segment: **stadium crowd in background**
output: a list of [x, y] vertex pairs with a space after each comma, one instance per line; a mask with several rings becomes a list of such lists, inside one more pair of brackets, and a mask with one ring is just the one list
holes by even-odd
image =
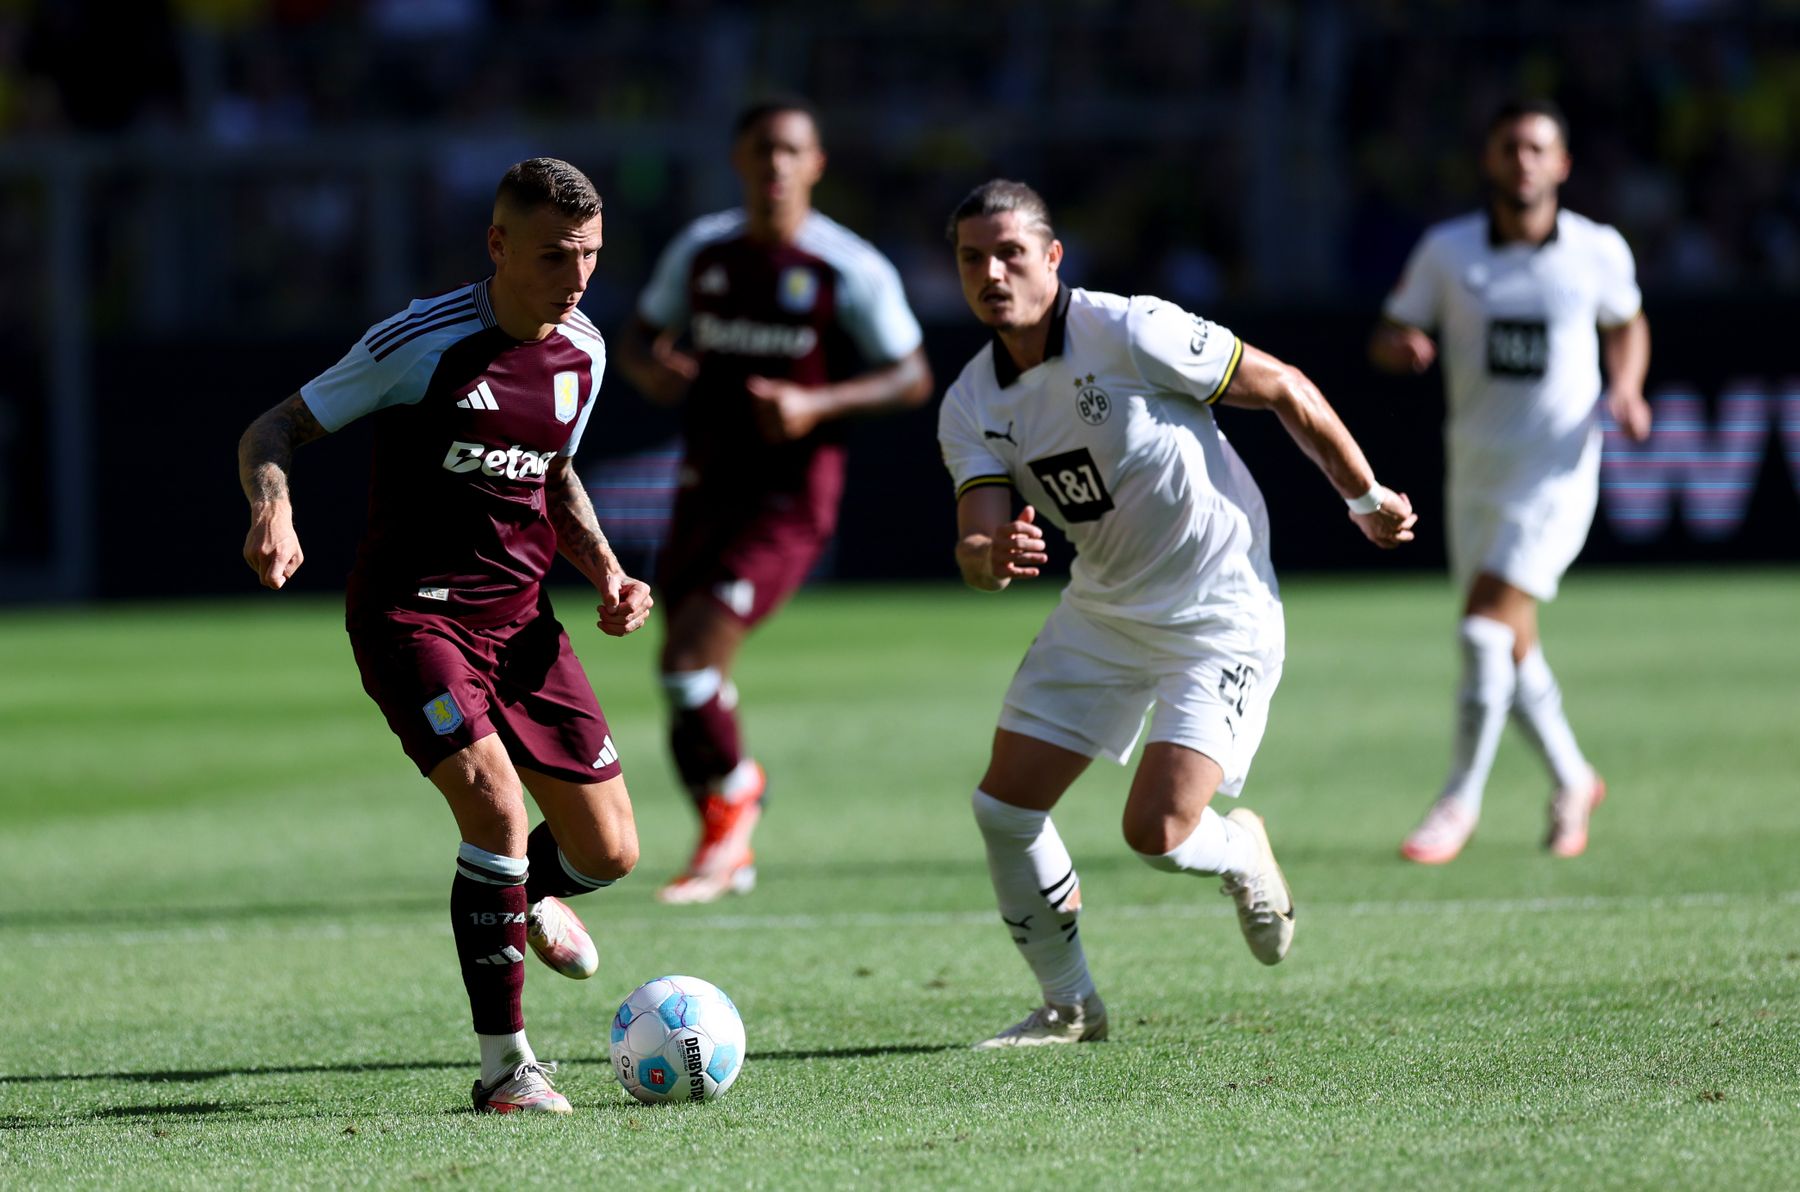
[[[1455, 211], [1475, 186], [1468, 162], [1486, 114], [1507, 94], [1550, 94], [1582, 131], [1569, 205], [1618, 226], [1635, 248], [1646, 287], [1659, 295], [1800, 287], [1800, 8], [1792, 3], [1387, 3], [1356, 7], [1144, 1], [1128, 5], [998, 6], [972, 14], [956, 3], [795, 5], [757, 11], [715, 2], [594, 7], [558, 0], [173, 0], [119, 6], [88, 0], [14, 0], [0, 5], [0, 133], [14, 147], [93, 137], [140, 145], [174, 138], [231, 151], [398, 131], [432, 138], [430, 169], [406, 180], [420, 217], [411, 281], [424, 290], [462, 282], [480, 262], [432, 260], [426, 250], [478, 217], [495, 164], [567, 146], [534, 143], [533, 129], [608, 129], [627, 146], [585, 165], [601, 175], [623, 235], [586, 308], [604, 326], [628, 315], [638, 282], [687, 212], [730, 201], [730, 177], [705, 166], [726, 136], [718, 115], [770, 84], [811, 95], [834, 128], [835, 166], [820, 201], [899, 264], [926, 323], [956, 320], [959, 294], [921, 210], [944, 210], [970, 168], [1025, 173], [1064, 198], [1061, 225], [1073, 260], [1093, 284], [1153, 288], [1175, 300], [1216, 307], [1276, 298], [1370, 300], [1382, 293], [1422, 229]], [[217, 256], [232, 310], [248, 331], [341, 326], [365, 260], [356, 219], [369, 200], [358, 173], [326, 167], [256, 172], [196, 218], [224, 230]], [[138, 166], [125, 166], [94, 191], [96, 325], [104, 330], [179, 317], [180, 304], [141, 302], [142, 275], [155, 272], [158, 203], [179, 205]], [[26, 244], [38, 200], [29, 173], [0, 173], [0, 248]], [[1267, 239], [1310, 241], [1314, 254], [1272, 274]], [[995, 63], [986, 56], [997, 31], [1014, 49]], [[3, 313], [29, 314], [36, 304], [20, 294]]]

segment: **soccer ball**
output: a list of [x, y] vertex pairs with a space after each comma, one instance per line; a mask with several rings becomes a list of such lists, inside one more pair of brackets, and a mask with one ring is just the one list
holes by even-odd
[[665, 976], [642, 984], [622, 1002], [611, 1023], [610, 1048], [613, 1067], [626, 1092], [646, 1104], [711, 1100], [729, 1089], [740, 1073], [745, 1053], [745, 1033], [739, 1012], [728, 996], [707, 981], [689, 976]]

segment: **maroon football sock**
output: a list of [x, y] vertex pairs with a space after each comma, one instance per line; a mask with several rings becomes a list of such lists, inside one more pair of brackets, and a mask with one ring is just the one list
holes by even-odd
[[591, 878], [573, 871], [561, 852], [547, 821], [538, 824], [528, 836], [527, 857], [530, 867], [525, 887], [528, 904], [534, 904], [547, 896], [566, 898], [586, 893], [612, 884], [612, 880]]
[[527, 934], [526, 919], [527, 899], [524, 881], [502, 885], [468, 876], [469, 861], [461, 859], [451, 894], [453, 933], [472, 1012], [474, 1030], [479, 1034], [505, 1034], [524, 1030], [522, 995]]
[[670, 730], [670, 746], [680, 777], [698, 804], [722, 779], [736, 768], [742, 759], [740, 731], [735, 707], [727, 707], [716, 693], [698, 707], [673, 709]]

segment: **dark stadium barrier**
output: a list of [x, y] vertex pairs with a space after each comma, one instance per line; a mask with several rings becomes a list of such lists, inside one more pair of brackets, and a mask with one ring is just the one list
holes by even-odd
[[51, 565], [53, 552], [51, 467], [84, 465], [83, 452], [56, 452], [51, 441], [47, 396], [39, 354], [25, 344], [0, 342], [0, 569], [21, 572], [41, 570]]
[[[48, 443], [41, 412], [8, 390], [0, 454], [7, 503], [0, 532], [0, 567], [12, 567], [46, 550], [38, 507], [48, 467], [82, 467], [95, 484], [97, 595], [122, 597], [251, 592], [256, 582], [239, 557], [247, 520], [235, 473], [235, 443], [248, 421], [339, 357], [356, 329], [337, 335], [272, 344], [174, 341], [102, 343], [92, 361], [95, 425], [84, 443]], [[1611, 564], [1800, 560], [1800, 384], [1793, 380], [1779, 304], [1734, 303], [1651, 308], [1658, 431], [1651, 445], [1608, 455], [1602, 504], [1583, 563]], [[1270, 508], [1274, 558], [1282, 571], [1442, 567], [1442, 394], [1438, 375], [1397, 379], [1374, 373], [1362, 355], [1373, 310], [1312, 312], [1245, 311], [1218, 316], [1250, 342], [1302, 367], [1325, 390], [1370, 454], [1383, 481], [1410, 492], [1423, 517], [1418, 548], [1389, 555], [1371, 550], [1342, 515], [1334, 493], [1269, 415], [1222, 409], [1221, 423], [1258, 478]], [[952, 578], [953, 506], [935, 440], [935, 406], [851, 428], [851, 472], [831, 573], [845, 579]], [[615, 516], [627, 512], [619, 537], [638, 551], [654, 546], [656, 484], [666, 482], [673, 415], [639, 400], [615, 373], [609, 378], [581, 454], [582, 474]], [[299, 529], [308, 558], [294, 589], [340, 590], [362, 526], [369, 440], [366, 427], [356, 425], [302, 450], [295, 481]], [[940, 391], [983, 340], [979, 327], [962, 323], [927, 331]]]

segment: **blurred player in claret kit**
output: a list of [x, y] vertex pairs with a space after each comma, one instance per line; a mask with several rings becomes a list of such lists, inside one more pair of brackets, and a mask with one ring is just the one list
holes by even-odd
[[666, 635], [659, 666], [671, 717], [670, 751], [701, 819], [700, 838], [687, 868], [659, 891], [667, 903], [700, 903], [751, 890], [756, 880], [750, 838], [761, 811], [767, 777], [743, 746], [731, 669], [748, 634], [796, 590], [820, 556], [835, 527], [845, 471], [844, 418], [922, 404], [932, 388], [919, 330], [894, 267], [872, 246], [811, 207], [811, 195], [825, 165], [816, 118], [804, 102], [778, 101], [751, 106], [735, 123], [731, 160], [743, 186], [744, 206], [695, 220], [666, 248], [619, 344], [619, 367], [652, 400], [683, 405], [684, 452], [672, 520], [657, 575]]
[[1036, 575], [1047, 560], [1039, 513], [1066, 533], [1076, 550], [1070, 582], [1021, 664], [1005, 696], [989, 765], [972, 800], [1002, 918], [1042, 988], [1044, 1003], [1023, 1020], [977, 1045], [982, 1048], [1075, 1043], [1105, 1038], [1109, 1027], [1078, 937], [1080, 882], [1049, 812], [1096, 755], [1125, 763], [1153, 711], [1146, 747], [1124, 804], [1123, 835], [1140, 860], [1162, 871], [1221, 877], [1253, 954], [1266, 965], [1285, 957], [1294, 931], [1293, 901], [1259, 815], [1240, 807], [1221, 817], [1209, 806], [1215, 794], [1238, 795], [1261, 739], [1284, 661], [1284, 618], [1270, 556], [1266, 512], [1259, 488], [1214, 422], [1215, 403], [1271, 411], [1346, 501], [1350, 518], [1371, 542], [1386, 549], [1411, 540], [1415, 516], [1406, 497], [1378, 484], [1360, 449], [1319, 390], [1297, 370], [1167, 301], [1070, 289], [1058, 280], [1062, 251], [1041, 196], [1023, 183], [995, 180], [976, 188], [953, 212], [948, 228], [967, 304], [994, 335], [947, 391], [940, 413], [940, 441], [957, 493], [957, 562], [967, 584], [991, 592]]
[[1421, 372], [1442, 352], [1447, 391], [1448, 535], [1453, 579], [1464, 602], [1459, 637], [1463, 664], [1450, 773], [1426, 816], [1400, 847], [1403, 857], [1437, 865], [1454, 859], [1474, 831], [1494, 754], [1509, 712], [1540, 755], [1553, 781], [1546, 846], [1555, 856], [1574, 857], [1586, 849], [1590, 814], [1605, 796], [1605, 785], [1581, 752], [1563, 710], [1560, 690], [1538, 643], [1537, 604], [1555, 598], [1560, 579], [1582, 548], [1596, 511], [1601, 445], [1599, 401], [1633, 442], [1648, 438], [1652, 412], [1641, 394], [1649, 358], [1649, 335], [1630, 249], [1617, 231], [1559, 207], [1558, 190], [1571, 171], [1567, 125], [1558, 108], [1546, 102], [1517, 102], [1501, 107], [1489, 124], [1482, 162], [1491, 193], [1488, 208], [1432, 227], [1414, 251], [1369, 348], [1375, 364], [1396, 373]]
[[[524, 945], [563, 975], [585, 979], [598, 965], [594, 942], [562, 899], [606, 886], [633, 869], [639, 845], [619, 757], [600, 707], [540, 584], [556, 552], [568, 559], [600, 592], [599, 629], [618, 637], [642, 628], [653, 606], [648, 586], [622, 572], [571, 463], [594, 407], [606, 360], [603, 339], [578, 309], [602, 243], [601, 200], [588, 178], [566, 162], [538, 157], [511, 167], [499, 184], [486, 244], [495, 269], [491, 278], [411, 305], [373, 328], [335, 365], [252, 423], [239, 445], [240, 476], [252, 513], [244, 556], [266, 587], [280, 589], [302, 562], [287, 482], [295, 449], [364, 415], [373, 417], [375, 439], [368, 527], [348, 586], [347, 627], [364, 684], [409, 757], [446, 797], [462, 836], [451, 893], [453, 932], [482, 1057], [473, 1097], [478, 1112], [570, 1112], [526, 1038], [522, 1008]], [[530, 831], [523, 791], [530, 791], [546, 819]]]

